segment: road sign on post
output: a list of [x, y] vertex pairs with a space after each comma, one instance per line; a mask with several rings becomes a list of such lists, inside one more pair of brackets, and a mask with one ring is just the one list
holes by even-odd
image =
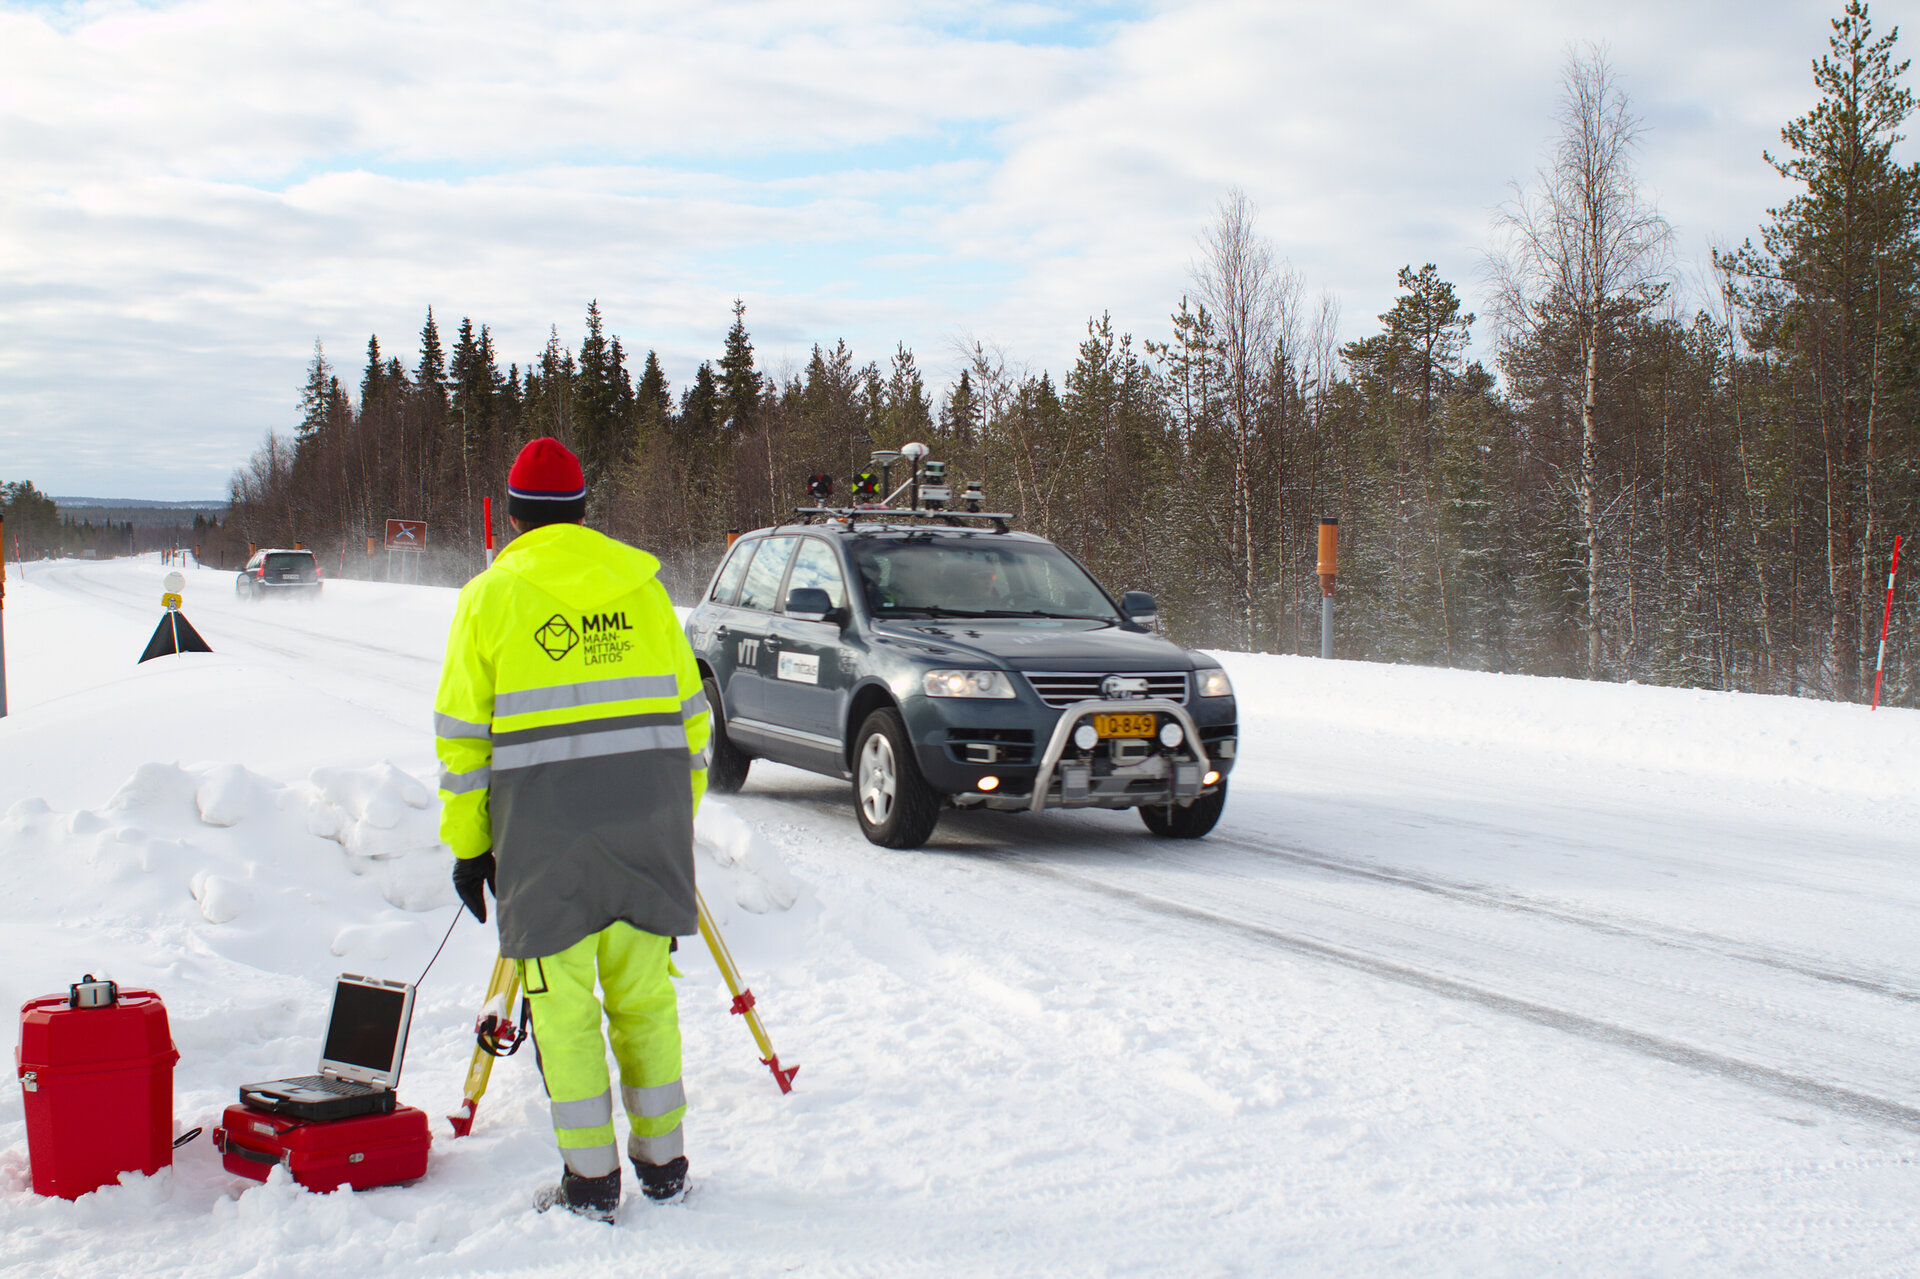
[[421, 551], [425, 548], [427, 536], [427, 526], [425, 521], [398, 519], [389, 519], [386, 523], [386, 544], [389, 549], [399, 549]]
[[[386, 545], [388, 556], [388, 581], [407, 580], [407, 569], [411, 566], [413, 582], [420, 582], [420, 562], [427, 543], [427, 525], [425, 521], [389, 518], [386, 523]], [[394, 571], [396, 554], [401, 557], [401, 575], [397, 580]]]

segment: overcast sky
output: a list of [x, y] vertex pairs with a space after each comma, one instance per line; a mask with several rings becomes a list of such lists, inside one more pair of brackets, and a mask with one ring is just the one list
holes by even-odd
[[[290, 432], [315, 338], [354, 387], [370, 332], [411, 367], [429, 305], [449, 342], [462, 315], [492, 326], [503, 363], [536, 357], [551, 324], [576, 349], [590, 298], [637, 360], [657, 348], [677, 394], [701, 359], [717, 357], [735, 296], [743, 298], [762, 368], [777, 371], [844, 336], [861, 363], [911, 346], [936, 393], [958, 372], [958, 346], [977, 338], [1057, 377], [1098, 312], [1137, 337], [1162, 337], [1186, 286], [1198, 235], [1226, 191], [1242, 187], [1309, 292], [1337, 299], [1345, 337], [1365, 336], [1392, 301], [1397, 268], [1432, 261], [1484, 315], [1481, 265], [1495, 208], [1545, 161], [1567, 49], [1603, 43], [1647, 129], [1639, 156], [1643, 185], [1674, 226], [1679, 271], [1690, 276], [1713, 243], [1739, 242], [1787, 192], [1760, 156], [1813, 100], [1810, 72], [1840, 0], [1293, 2], [1086, 4], [876, 2], [429, 4], [361, 0], [0, 3], [0, 479], [29, 479], [56, 495], [213, 498], [269, 428]], [[1903, 14], [1883, 0], [1873, 8], [1882, 31]]]

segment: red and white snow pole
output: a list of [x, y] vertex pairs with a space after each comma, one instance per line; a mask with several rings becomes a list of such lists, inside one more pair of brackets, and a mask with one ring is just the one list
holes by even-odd
[[1874, 692], [1870, 710], [1876, 709], [1881, 695], [1886, 642], [1889, 630], [1895, 580], [1902, 537], [1896, 533], [1894, 543], [1883, 617], [1883, 625], [1876, 662], [1876, 675]]
[[494, 558], [494, 534], [492, 520], [492, 507], [490, 495], [483, 497], [483, 521], [485, 529], [485, 566], [490, 568]]

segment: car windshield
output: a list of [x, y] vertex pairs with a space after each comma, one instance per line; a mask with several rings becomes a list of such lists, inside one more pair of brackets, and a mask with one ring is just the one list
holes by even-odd
[[878, 616], [1081, 618], [1106, 622], [1119, 621], [1109, 600], [1078, 564], [1052, 544], [979, 537], [931, 537], [859, 540], [852, 548], [852, 556], [869, 608]]

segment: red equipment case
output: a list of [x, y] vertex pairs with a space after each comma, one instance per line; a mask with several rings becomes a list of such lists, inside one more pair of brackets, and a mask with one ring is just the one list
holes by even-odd
[[172, 1163], [173, 1069], [178, 1059], [163, 1002], [153, 990], [125, 989], [104, 996], [113, 1002], [73, 1007], [74, 995], [36, 997], [22, 1006], [16, 1069], [23, 1089], [33, 1191], [72, 1199], [114, 1182], [124, 1172], [154, 1173]]
[[426, 1114], [415, 1107], [399, 1106], [392, 1113], [325, 1121], [311, 1121], [259, 1111], [238, 1103], [228, 1106], [213, 1137], [228, 1172], [264, 1182], [275, 1164], [285, 1164], [294, 1180], [311, 1191], [326, 1192], [344, 1185], [361, 1190], [419, 1179], [426, 1171], [431, 1136]]

